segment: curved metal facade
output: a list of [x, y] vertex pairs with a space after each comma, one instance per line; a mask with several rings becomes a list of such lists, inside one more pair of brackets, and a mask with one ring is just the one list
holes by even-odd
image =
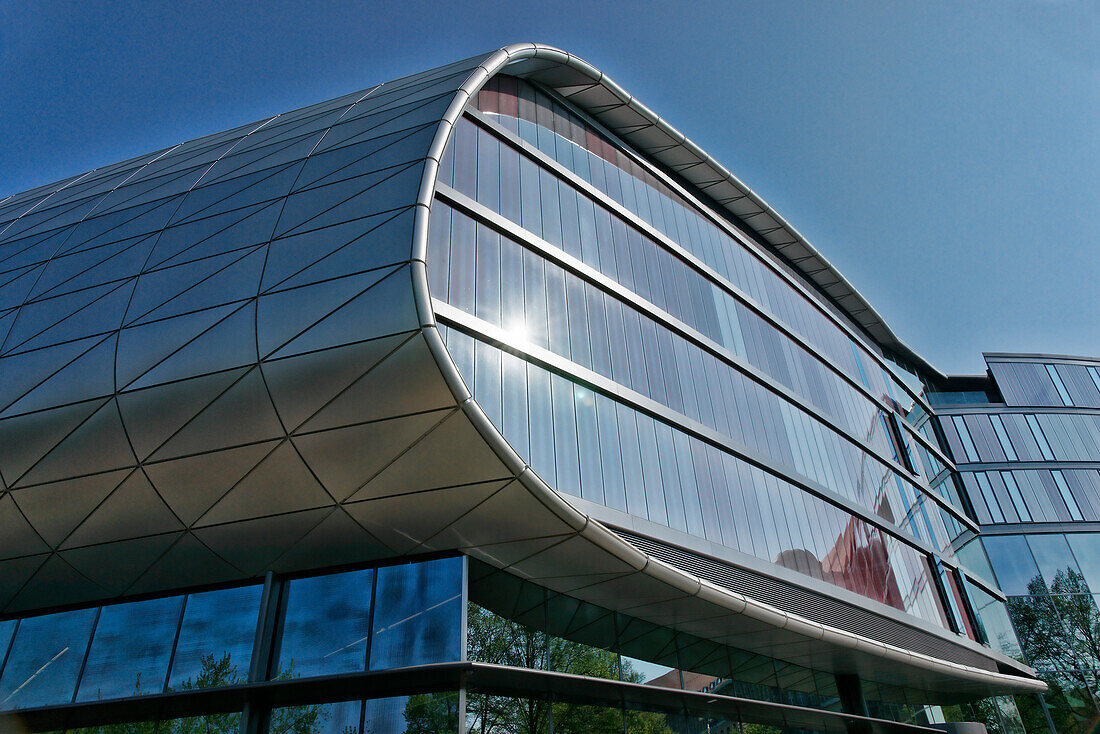
[[[436, 125], [474, 61], [423, 74], [140, 158], [4, 201], [3, 374], [0, 469], [3, 478], [0, 600], [4, 613], [261, 575], [268, 569], [290, 569], [360, 560], [391, 552], [353, 520], [358, 499], [386, 492], [363, 489], [387, 483], [386, 468], [406, 447], [429, 434], [455, 431], [455, 400], [439, 377], [419, 329], [410, 276], [416, 194]], [[349, 462], [330, 461], [369, 444]]]
[[[804, 666], [880, 680], [943, 698], [1041, 688], [1021, 666], [953, 634], [951, 602], [937, 588], [954, 566], [948, 541], [966, 516], [929, 487], [917, 453], [950, 463], [930, 440], [898, 419], [916, 398], [861, 328], [878, 334], [866, 311], [823, 285], [819, 259], [791, 269], [792, 249], [771, 241], [784, 225], [690, 143], [582, 61], [552, 49], [523, 44], [162, 151], [0, 201], [0, 610], [10, 614], [428, 552], [457, 550], [548, 589], [661, 626]], [[629, 542], [627, 531], [712, 557], [780, 585], [869, 610], [896, 631], [845, 629], [778, 595], [766, 604], [749, 587], [723, 583]], [[552, 99], [525, 118], [500, 87], [517, 78]], [[560, 218], [563, 202], [593, 211], [590, 241], [585, 216]], [[596, 311], [617, 313], [621, 337], [609, 336]], [[505, 178], [504, 157], [524, 168], [515, 182]], [[597, 158], [606, 168], [603, 184], [591, 176]], [[638, 182], [632, 199], [620, 182]]]

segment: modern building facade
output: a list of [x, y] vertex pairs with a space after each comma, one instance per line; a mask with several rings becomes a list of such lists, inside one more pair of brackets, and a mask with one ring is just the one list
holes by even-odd
[[1041, 703], [1020, 700], [1028, 730], [1093, 731], [1100, 722], [1100, 691], [1097, 677], [1100, 666], [1100, 617], [1095, 590], [1100, 590], [1100, 410], [1100, 361], [1088, 358], [1021, 354], [987, 354], [987, 375], [950, 378], [928, 394], [964, 486], [964, 491], [982, 528], [980, 538], [968, 530], [959, 540], [958, 556], [965, 566], [993, 581], [1008, 595], [1008, 617], [997, 603], [981, 614], [991, 641], [1006, 654], [1026, 660], [1051, 687]]
[[557, 49], [523, 43], [0, 200], [0, 710], [16, 711], [28, 730], [432, 732], [713, 731], [921, 731], [983, 700], [1006, 732], [1023, 729], [1012, 696], [1034, 696], [1047, 686], [989, 631], [1006, 600], [985, 568], [959, 562], [951, 543], [979, 531], [922, 395], [922, 380], [945, 379], [896, 337], [857, 292], [802, 237], [735, 177], [596, 69]]

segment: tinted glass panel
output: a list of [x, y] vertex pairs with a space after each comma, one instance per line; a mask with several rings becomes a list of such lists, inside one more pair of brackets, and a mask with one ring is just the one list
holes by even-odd
[[5, 620], [0, 622], [0, 673], [3, 669], [2, 666], [7, 654], [11, 640], [14, 634], [17, 624], [16, 620]]
[[1023, 536], [990, 536], [983, 539], [991, 563], [1002, 591], [1009, 596], [1029, 594], [1029, 585], [1034, 581], [1041, 581], [1041, 576]]
[[372, 670], [439, 662], [459, 660], [461, 655], [462, 593], [463, 560], [459, 557], [415, 564], [385, 567], [378, 570], [377, 606], [373, 626], [374, 637], [370, 656]]
[[262, 589], [258, 585], [188, 595], [168, 686], [173, 689], [186, 689], [194, 687], [210, 687], [220, 680], [230, 683], [242, 681], [247, 677]]
[[1066, 536], [1080, 567], [1088, 586], [1093, 592], [1100, 593], [1100, 534], [1071, 534]]
[[422, 732], [449, 734], [458, 730], [458, 694], [454, 692], [439, 692], [428, 694], [367, 700], [364, 704], [364, 722], [362, 734], [415, 734]]
[[294, 580], [286, 585], [287, 600], [278, 667], [280, 677], [299, 677], [359, 671], [364, 671], [369, 638], [373, 571], [367, 570]]
[[268, 734], [359, 734], [362, 709], [362, 702], [355, 701], [315, 705], [303, 705], [272, 709]]
[[1047, 584], [1048, 588], [1052, 588], [1059, 578], [1063, 578], [1070, 574], [1079, 574], [1076, 562], [1064, 535], [1057, 534], [1028, 536], [1028, 542], [1037, 566]]
[[101, 612], [80, 684], [77, 700], [84, 701], [157, 693], [163, 690], [172, 645], [178, 624], [183, 597], [170, 597], [161, 599], [104, 607]]
[[70, 702], [73, 697], [79, 671], [89, 640], [97, 610], [90, 609], [31, 618], [22, 620], [12, 645], [11, 651], [0, 682], [0, 709], [31, 707]]

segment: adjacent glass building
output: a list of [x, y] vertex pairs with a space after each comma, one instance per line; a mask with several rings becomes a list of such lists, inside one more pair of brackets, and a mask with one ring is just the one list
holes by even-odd
[[966, 496], [981, 527], [980, 537], [967, 530], [959, 539], [958, 559], [969, 569], [997, 583], [1008, 597], [1008, 616], [999, 603], [979, 612], [993, 641], [1004, 653], [1027, 661], [1051, 687], [1043, 700], [1023, 699], [1019, 702], [1029, 730], [1092, 731], [1100, 720], [1100, 647], [1096, 643], [1100, 628], [1100, 420], [1100, 361], [1088, 358], [1021, 354], [986, 354], [988, 372], [986, 376], [949, 378], [927, 394], [955, 461]]
[[[927, 725], [978, 718], [1005, 732], [1024, 731], [1017, 704], [1047, 689], [1011, 643], [1004, 592], [965, 542], [992, 519], [978, 512], [949, 412], [922, 394], [940, 375], [907, 347], [819, 253], [739, 180], [597, 70], [565, 52], [525, 43], [144, 156], [0, 201], [0, 703], [30, 731], [479, 732], [927, 731]], [[1045, 472], [1068, 494], [1087, 491], [1069, 469]]]

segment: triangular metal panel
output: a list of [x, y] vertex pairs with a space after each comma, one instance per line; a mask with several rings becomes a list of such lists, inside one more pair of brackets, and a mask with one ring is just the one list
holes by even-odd
[[131, 473], [130, 468], [51, 483], [11, 492], [11, 496], [39, 535], [52, 547], [56, 547]]
[[[30, 373], [39, 377], [49, 375], [45, 380], [2, 411], [0, 417], [30, 412], [79, 401], [92, 397], [108, 396], [114, 392], [113, 369], [115, 354], [115, 335], [104, 337], [93, 337], [78, 342], [81, 347], [94, 345], [51, 374], [47, 371], [38, 371]], [[0, 372], [4, 372], [5, 378], [10, 374], [3, 371], [10, 366], [0, 359]], [[38, 350], [15, 357], [39, 354]]]
[[138, 280], [129, 314], [140, 315], [139, 321], [157, 320], [256, 296], [266, 252], [266, 247], [258, 246], [247, 250], [231, 252], [221, 256], [145, 274]]
[[52, 257], [27, 299], [31, 299], [75, 291], [113, 281], [139, 270], [145, 262], [152, 247], [155, 235], [141, 235], [141, 236], [107, 244], [72, 254]]
[[[549, 509], [541, 506], [528, 489], [521, 482], [513, 482], [446, 527], [438, 534], [425, 541], [425, 547], [439, 549], [457, 547], [461, 548], [502, 541], [516, 541], [538, 536], [567, 533], [573, 529], [551, 513]], [[587, 558], [594, 563], [600, 556], [596, 548], [586, 541], [574, 537], [546, 552], [558, 555], [565, 553], [573, 544], [582, 543], [587, 546]], [[607, 571], [630, 571], [634, 570], [624, 565], [616, 564]], [[593, 567], [591, 572], [599, 572], [606, 569]]]
[[121, 413], [137, 457], [141, 460], [145, 460], [191, 420], [233, 385], [247, 372], [242, 368], [138, 390], [120, 393], [117, 398]]
[[238, 521], [243, 519], [294, 512], [332, 505], [334, 501], [309, 470], [289, 441], [284, 441], [267, 456], [194, 523], [195, 527]]
[[23, 555], [42, 553], [51, 550], [29, 523], [15, 502], [10, 493], [0, 494], [0, 558], [8, 558]]
[[104, 341], [106, 337], [99, 336], [70, 341], [38, 350], [0, 357], [0, 374], [4, 374], [4, 380], [0, 384], [0, 410], [4, 409], [38, 386], [46, 383], [58, 372], [65, 370], [66, 366]]
[[135, 470], [98, 506], [90, 513], [87, 519], [76, 528], [62, 544], [61, 548], [69, 548], [168, 532], [184, 528], [157, 493], [141, 470]]
[[124, 328], [119, 332], [116, 372], [117, 383], [123, 390], [132, 382], [185, 344], [210, 328], [243, 305], [239, 303], [220, 306], [171, 318], [166, 320]]
[[449, 413], [446, 409], [296, 436], [292, 440], [328, 491], [339, 501], [343, 501], [356, 492], [382, 469], [439, 423]]
[[[10, 281], [12, 272], [33, 266], [45, 264], [63, 245], [73, 230], [71, 226], [20, 240], [7, 240], [0, 244], [0, 285]], [[24, 291], [20, 300], [28, 294]]]
[[[265, 243], [270, 238], [281, 207], [281, 202], [268, 202], [197, 220], [189, 223], [171, 227], [159, 233], [154, 250], [145, 269], [149, 271], [185, 262], [198, 260], [252, 245]], [[139, 314], [130, 313], [129, 320], [134, 320]]]
[[410, 270], [406, 265], [386, 273], [375, 283], [346, 303], [325, 315], [306, 330], [274, 352], [271, 357], [276, 358], [330, 347], [336, 345], [356, 342], [384, 335], [410, 331], [417, 328], [418, 320], [412, 290]]
[[341, 507], [336, 507], [327, 517], [272, 564], [274, 571], [285, 573], [294, 571], [338, 566], [364, 562], [389, 556], [393, 552], [357, 523]]
[[205, 408], [174, 435], [151, 456], [153, 460], [169, 458], [219, 449], [281, 437], [285, 434], [274, 410], [258, 369], [254, 368]]
[[429, 492], [400, 494], [359, 502], [345, 504], [344, 508], [356, 521], [398, 555], [412, 553], [426, 540], [496, 492], [510, 480], [496, 480], [457, 487], [444, 487]]
[[11, 559], [0, 562], [0, 612], [8, 612], [8, 605], [13, 597], [23, 588], [26, 583], [50, 557], [47, 553], [40, 555], [29, 555]]
[[[8, 273], [0, 276], [0, 309], [9, 309], [21, 307], [26, 299], [28, 293], [44, 268], [45, 264], [27, 266], [13, 273]], [[8, 328], [4, 331], [5, 338], [10, 330], [10, 322]], [[6, 337], [3, 346], [7, 344]]]
[[203, 515], [274, 450], [278, 444], [277, 440], [263, 442], [161, 462], [144, 463], [144, 470], [159, 495], [185, 525], [190, 526]]
[[233, 312], [180, 347], [135, 380], [127, 385], [126, 389], [134, 389], [249, 365], [257, 361], [255, 346], [255, 299], [242, 304]]
[[107, 402], [102, 398], [58, 408], [4, 419], [0, 419], [0, 472], [9, 486], [51, 450], [73, 430]]
[[429, 411], [453, 406], [455, 401], [433, 360], [423, 336], [416, 335], [375, 366], [324, 406], [300, 428], [300, 432], [308, 432], [417, 412]]
[[348, 387], [409, 339], [411, 334], [397, 334], [352, 344], [264, 362], [261, 367], [277, 412], [289, 432], [294, 432], [307, 420], [332, 401]]
[[280, 236], [322, 228], [381, 212], [408, 206], [415, 201], [424, 167], [420, 161], [396, 166], [347, 180], [292, 194], [286, 201], [275, 235]]
[[113, 283], [72, 294], [54, 297], [24, 305], [10, 331], [4, 348], [4, 352], [23, 351], [48, 346], [70, 340], [107, 332], [118, 328], [133, 288], [133, 280]]
[[436, 120], [378, 136], [373, 136], [353, 144], [329, 149], [310, 155], [295, 185], [295, 190], [302, 190], [355, 177], [370, 172], [421, 159], [426, 155], [436, 132]]
[[181, 533], [169, 533], [111, 543], [102, 544], [62, 551], [59, 555], [77, 571], [114, 595], [122, 594], [180, 537]]
[[275, 561], [322, 522], [329, 512], [324, 509], [315, 509], [301, 512], [194, 529], [194, 535], [224, 560], [242, 571], [245, 575], [253, 577], [261, 575]]
[[300, 161], [207, 185], [200, 181], [200, 186], [188, 192], [171, 219], [171, 225], [179, 224], [280, 199], [284, 197], [298, 176], [302, 165]]
[[76, 474], [93, 474], [126, 467], [135, 464], [136, 460], [121, 422], [116, 403], [112, 400], [106, 403], [62, 441], [20, 479], [17, 486], [22, 486], [66, 479]]
[[511, 476], [510, 472], [476, 432], [463, 412], [457, 411], [392, 463], [350, 499], [354, 501], [464, 484], [478, 483]]
[[243, 579], [247, 576], [225, 561], [189, 533], [184, 533], [164, 554], [160, 556], [140, 578], [129, 587], [128, 591], [133, 594], [150, 593], [189, 586], [204, 585]]
[[308, 330], [312, 326], [355, 298], [394, 270], [381, 269], [320, 284], [265, 294], [259, 297], [257, 323], [259, 354], [266, 359], [274, 352]]
[[282, 290], [366, 271], [407, 260], [411, 252], [413, 208], [389, 211], [325, 228], [278, 239], [271, 242], [263, 277], [262, 291]]
[[57, 555], [50, 555], [4, 609], [4, 613], [12, 613], [56, 605], [58, 599], [64, 599], [72, 604], [104, 597], [110, 593], [106, 589], [90, 580]]

